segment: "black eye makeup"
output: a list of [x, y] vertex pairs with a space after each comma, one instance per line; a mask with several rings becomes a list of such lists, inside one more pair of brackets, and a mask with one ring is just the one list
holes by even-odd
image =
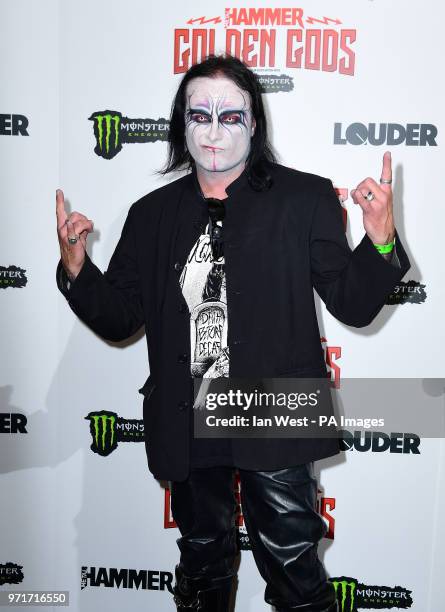
[[[246, 114], [244, 110], [229, 110], [223, 112], [218, 115], [218, 122], [225, 125], [237, 125], [239, 124], [246, 125]], [[190, 108], [186, 111], [187, 119], [187, 123], [192, 123], [203, 124], [212, 122], [212, 116], [207, 112], [196, 109]]]
[[240, 123], [245, 123], [244, 112], [242, 111], [225, 111], [219, 115], [219, 122], [223, 123], [227, 125], [234, 125]]
[[187, 112], [187, 118], [188, 122], [203, 123], [211, 123], [212, 119], [210, 114], [206, 113], [206, 112], [195, 109], [188, 109]]

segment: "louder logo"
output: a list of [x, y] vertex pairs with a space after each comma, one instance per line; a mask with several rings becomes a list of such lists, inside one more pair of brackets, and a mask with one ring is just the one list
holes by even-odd
[[333, 141], [335, 145], [345, 145], [349, 144], [357, 146], [365, 144], [369, 144], [373, 146], [388, 145], [393, 146], [399, 145], [414, 146], [437, 146], [436, 137], [437, 139], [438, 130], [436, 126], [432, 124], [426, 124], [410, 123], [403, 125], [396, 123], [370, 123], [366, 125], [362, 123], [353, 123], [346, 127], [341, 123], [334, 123], [334, 139]]
[[407, 454], [420, 454], [419, 448], [421, 439], [417, 434], [409, 433], [394, 432], [387, 434], [384, 432], [356, 430], [353, 432], [345, 429], [338, 432], [342, 434], [339, 440], [340, 449], [344, 451], [373, 452], [383, 452]]
[[28, 129], [29, 122], [27, 117], [23, 115], [17, 114], [0, 114], [0, 136], [29, 136]]
[[26, 434], [28, 432], [26, 428], [27, 424], [27, 419], [26, 415], [19, 413], [0, 413], [0, 433], [6, 433], [11, 434], [22, 433]]

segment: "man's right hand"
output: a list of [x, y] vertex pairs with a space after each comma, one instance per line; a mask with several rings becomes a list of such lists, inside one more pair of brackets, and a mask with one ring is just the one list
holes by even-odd
[[[73, 212], [68, 216], [65, 210], [64, 193], [59, 188], [56, 192], [56, 204], [57, 230], [60, 248], [62, 263], [70, 279], [73, 280], [77, 277], [85, 261], [86, 244], [88, 233], [93, 232], [93, 222], [84, 215], [77, 212]], [[76, 244], [71, 244], [67, 238], [77, 238]]]

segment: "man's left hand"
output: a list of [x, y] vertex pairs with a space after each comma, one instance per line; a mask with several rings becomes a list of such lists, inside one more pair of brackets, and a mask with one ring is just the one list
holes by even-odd
[[[385, 244], [393, 240], [395, 233], [395, 229], [393, 215], [393, 196], [391, 183], [385, 183], [377, 184], [375, 180], [368, 177], [358, 184], [355, 190], [351, 190], [351, 195], [355, 204], [359, 204], [363, 211], [363, 222], [365, 230], [372, 242], [376, 244]], [[381, 176], [381, 181], [392, 181], [391, 153], [387, 151], [383, 157], [383, 164]]]

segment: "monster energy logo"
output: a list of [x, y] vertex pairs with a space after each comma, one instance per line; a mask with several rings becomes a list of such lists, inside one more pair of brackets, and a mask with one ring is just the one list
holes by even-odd
[[25, 287], [27, 283], [26, 270], [16, 266], [11, 265], [7, 267], [0, 266], [0, 288], [5, 288], [10, 287], [17, 288], [21, 288]]
[[339, 607], [339, 612], [355, 612], [357, 608], [356, 607], [355, 595], [357, 584], [353, 579], [344, 578], [340, 580], [332, 579], [331, 580], [335, 590]]
[[339, 608], [339, 612], [355, 612], [362, 609], [382, 609], [401, 608], [406, 609], [411, 607], [413, 602], [411, 595], [412, 591], [400, 586], [391, 587], [379, 585], [368, 585], [360, 583], [357, 579], [344, 576], [329, 579], [334, 587]]
[[0, 562], [0, 585], [8, 584], [18, 584], [24, 580], [23, 566], [12, 562], [7, 562], [4, 564]]
[[127, 117], [123, 117], [121, 113], [117, 111], [106, 110], [93, 113], [89, 118], [94, 124], [94, 133], [96, 140], [96, 145], [94, 150], [97, 155], [105, 159], [111, 159], [121, 151], [123, 143], [147, 142], [154, 142], [158, 140], [166, 141], [168, 137], [169, 124], [168, 120], [161, 118], [157, 120], [149, 119], [132, 119]]
[[291, 92], [294, 88], [293, 77], [285, 74], [276, 75], [274, 74], [265, 74], [261, 75], [257, 75], [262, 88], [262, 92], [266, 94], [268, 93], [283, 92]]
[[406, 282], [400, 280], [395, 286], [391, 294], [387, 296], [385, 304], [393, 305], [409, 303], [416, 304], [421, 304], [425, 302], [427, 295], [425, 289], [426, 285], [414, 280], [411, 280]]
[[116, 449], [119, 442], [139, 442], [144, 441], [144, 427], [142, 419], [126, 419], [117, 415], [116, 413], [107, 411], [89, 413], [85, 419], [90, 421], [90, 431], [92, 438], [92, 443], [90, 447], [92, 451], [102, 456], [107, 456]]

